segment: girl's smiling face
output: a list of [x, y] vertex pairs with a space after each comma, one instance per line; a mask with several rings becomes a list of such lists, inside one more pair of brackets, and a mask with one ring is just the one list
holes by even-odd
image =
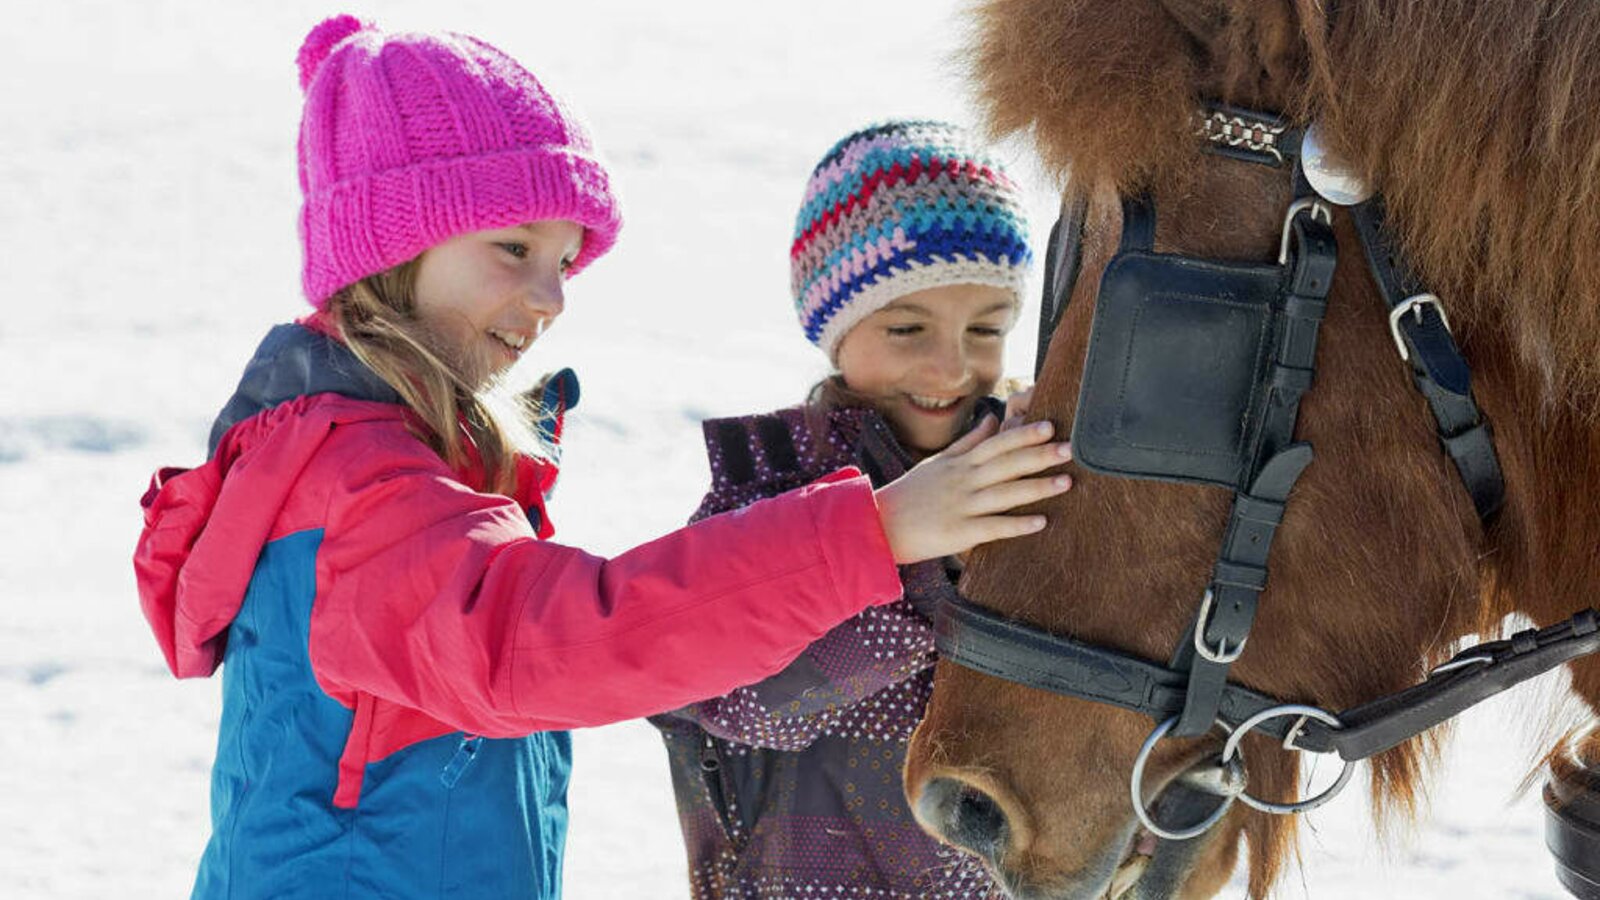
[[837, 350], [837, 367], [847, 387], [869, 398], [907, 448], [922, 454], [934, 453], [949, 445], [967, 424], [980, 397], [990, 394], [1003, 373], [1003, 340], [1017, 318], [1017, 301], [1010, 290], [984, 285], [958, 284], [920, 290], [900, 297], [855, 325], [842, 339]]
[[568, 220], [543, 220], [516, 226], [460, 234], [427, 250], [419, 257], [415, 288], [415, 315], [467, 383], [480, 388], [511, 367], [564, 309], [564, 283], [567, 270], [581, 248], [583, 228]]

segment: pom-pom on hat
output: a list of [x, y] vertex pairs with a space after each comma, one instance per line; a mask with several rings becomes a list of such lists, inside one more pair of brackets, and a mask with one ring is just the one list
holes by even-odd
[[900, 297], [920, 290], [954, 284], [991, 285], [1011, 290], [1019, 299], [1032, 257], [1028, 224], [1018, 187], [981, 146], [959, 127], [935, 121], [893, 121], [856, 131], [831, 148], [811, 174], [796, 223], [791, 252], [791, 286], [796, 310], [807, 338], [834, 358], [839, 341], [856, 323]]
[[485, 42], [460, 34], [391, 34], [352, 16], [340, 14], [313, 27], [297, 55], [299, 82], [306, 96], [299, 140], [299, 179], [304, 199], [299, 227], [304, 250], [303, 287], [309, 301], [320, 308], [340, 288], [409, 260], [456, 234], [551, 219], [568, 219], [584, 227], [583, 245], [569, 272], [575, 274], [607, 251], [614, 242], [622, 220], [607, 176], [579, 119], [512, 58]]

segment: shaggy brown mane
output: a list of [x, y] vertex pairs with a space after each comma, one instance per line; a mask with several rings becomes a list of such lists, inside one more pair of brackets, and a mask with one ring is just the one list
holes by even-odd
[[1187, 137], [1189, 113], [1203, 96], [1285, 111], [1300, 121], [1318, 120], [1328, 140], [1384, 192], [1408, 257], [1468, 329], [1482, 324], [1510, 330], [1524, 359], [1547, 374], [1545, 401], [1571, 403], [1591, 415], [1600, 400], [1600, 268], [1600, 152], [1600, 5], [1552, 0], [1238, 0], [1090, 2], [1079, 0], [986, 0], [974, 10], [979, 24], [967, 58], [993, 135], [1027, 134], [1055, 173], [1125, 190], [1182, 180], [1198, 149]]

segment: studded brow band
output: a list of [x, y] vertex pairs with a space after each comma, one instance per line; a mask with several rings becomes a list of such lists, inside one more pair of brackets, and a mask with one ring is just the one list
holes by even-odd
[[1265, 120], [1216, 109], [1195, 111], [1191, 119], [1196, 135], [1204, 138], [1211, 143], [1267, 155], [1280, 164], [1284, 161], [1281, 145], [1283, 136], [1288, 127], [1288, 123]]

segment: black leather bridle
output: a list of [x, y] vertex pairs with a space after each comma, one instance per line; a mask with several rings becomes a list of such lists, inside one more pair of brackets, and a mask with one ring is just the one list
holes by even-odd
[[[1415, 686], [1335, 714], [1268, 696], [1227, 680], [1230, 666], [1244, 650], [1267, 577], [1268, 554], [1293, 486], [1312, 456], [1310, 445], [1292, 440], [1300, 398], [1311, 387], [1318, 330], [1338, 258], [1330, 203], [1307, 176], [1306, 135], [1277, 117], [1214, 105], [1196, 115], [1196, 130], [1212, 153], [1285, 170], [1294, 182], [1294, 199], [1284, 217], [1284, 249], [1275, 267], [1153, 253], [1154, 205], [1148, 198], [1124, 198], [1121, 245], [1102, 280], [1073, 436], [1079, 463], [1106, 475], [1228, 485], [1235, 495], [1213, 575], [1188, 632], [1166, 666], [1052, 633], [961, 600], [944, 603], [936, 619], [937, 650], [946, 660], [1012, 682], [1143, 713], [1159, 723], [1140, 754], [1132, 787], [1134, 803], [1147, 827], [1166, 837], [1193, 837], [1218, 820], [1235, 795], [1257, 809], [1294, 813], [1322, 803], [1345, 784], [1351, 763], [1390, 749], [1489, 697], [1574, 659], [1600, 650], [1600, 614], [1589, 608], [1561, 623], [1466, 649]], [[1441, 302], [1423, 287], [1397, 256], [1385, 227], [1382, 200], [1376, 197], [1349, 207], [1370, 270], [1387, 308], [1394, 342], [1436, 420], [1438, 437], [1486, 529], [1502, 503], [1504, 485], [1489, 426], [1473, 397], [1469, 367], [1450, 331]], [[1222, 763], [1229, 763], [1243, 734], [1255, 729], [1279, 738], [1286, 749], [1338, 754], [1347, 764], [1336, 787], [1309, 801], [1278, 805], [1250, 797], [1241, 783], [1200, 830], [1165, 832], [1145, 818], [1138, 779], [1149, 750], [1163, 737], [1199, 737], [1219, 725], [1230, 735]], [[1210, 327], [1223, 347], [1220, 380], [1243, 387], [1215, 404], [1235, 403], [1242, 427], [1219, 430], [1202, 418], [1212, 406], [1175, 403], [1162, 393], [1186, 373], [1171, 368], [1140, 344]], [[1080, 197], [1066, 201], [1048, 246], [1036, 368], [1041, 366], [1077, 279], [1087, 202]], [[1197, 440], [1238, 440], [1232, 448], [1189, 446], [1195, 434], [1216, 436]], [[1224, 328], [1235, 320], [1260, 336], [1238, 341]]]

